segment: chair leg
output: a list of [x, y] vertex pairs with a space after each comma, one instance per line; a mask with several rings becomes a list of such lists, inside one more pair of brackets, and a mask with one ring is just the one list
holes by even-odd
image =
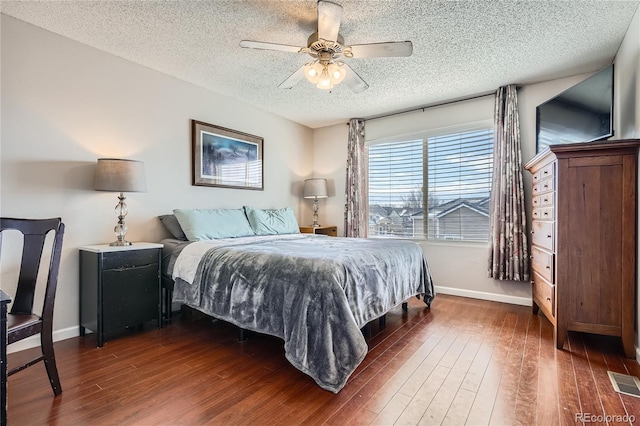
[[58, 395], [62, 393], [59, 377], [56, 364], [52, 336], [49, 334], [43, 333], [41, 336], [41, 344], [45, 366], [49, 379], [54, 395]]

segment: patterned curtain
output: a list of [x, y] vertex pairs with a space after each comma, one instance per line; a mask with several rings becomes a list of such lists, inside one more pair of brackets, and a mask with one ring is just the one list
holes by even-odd
[[496, 93], [494, 125], [495, 137], [494, 145], [493, 176], [491, 195], [490, 237], [491, 241], [488, 276], [500, 280], [529, 281], [529, 262], [524, 195], [521, 161], [521, 147], [516, 88], [514, 85], [500, 87]]
[[365, 140], [365, 121], [362, 119], [350, 119], [349, 124], [348, 151], [346, 175], [345, 198], [346, 198], [345, 211], [345, 236], [366, 238], [367, 234], [366, 206], [365, 195], [367, 186], [366, 175]]

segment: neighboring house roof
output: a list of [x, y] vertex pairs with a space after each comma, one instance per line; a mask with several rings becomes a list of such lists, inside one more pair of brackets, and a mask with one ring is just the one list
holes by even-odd
[[[441, 218], [462, 208], [466, 208], [486, 217], [489, 217], [489, 204], [490, 198], [486, 197], [481, 199], [469, 199], [459, 198], [442, 204], [429, 209], [429, 218]], [[406, 218], [412, 220], [417, 220], [424, 219], [424, 213], [423, 209], [417, 208], [400, 208], [386, 207], [378, 205], [371, 205], [369, 208], [369, 215], [376, 223], [391, 222], [397, 222], [399, 218]]]
[[[435, 212], [435, 217], [441, 218], [451, 213], [464, 207], [476, 212], [484, 216], [489, 217], [488, 204], [479, 204], [467, 199], [460, 199], [460, 198], [444, 204], [437, 207], [439, 211]], [[483, 199], [481, 202], [485, 200]]]

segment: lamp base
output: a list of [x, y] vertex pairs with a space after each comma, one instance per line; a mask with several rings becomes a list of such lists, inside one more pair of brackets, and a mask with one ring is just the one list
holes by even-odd
[[132, 245], [132, 243], [128, 241], [124, 240], [120, 241], [115, 241], [109, 244], [109, 246], [128, 246]]

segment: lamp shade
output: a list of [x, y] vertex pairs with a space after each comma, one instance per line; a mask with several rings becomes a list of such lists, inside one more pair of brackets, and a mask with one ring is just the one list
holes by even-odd
[[123, 159], [105, 158], [98, 159], [95, 177], [95, 182], [94, 189], [100, 191], [123, 192], [147, 192], [144, 163], [139, 161]]
[[306, 179], [304, 185], [304, 191], [303, 198], [328, 198], [327, 187], [327, 183], [326, 179], [322, 178], [312, 178], [310, 179]]

